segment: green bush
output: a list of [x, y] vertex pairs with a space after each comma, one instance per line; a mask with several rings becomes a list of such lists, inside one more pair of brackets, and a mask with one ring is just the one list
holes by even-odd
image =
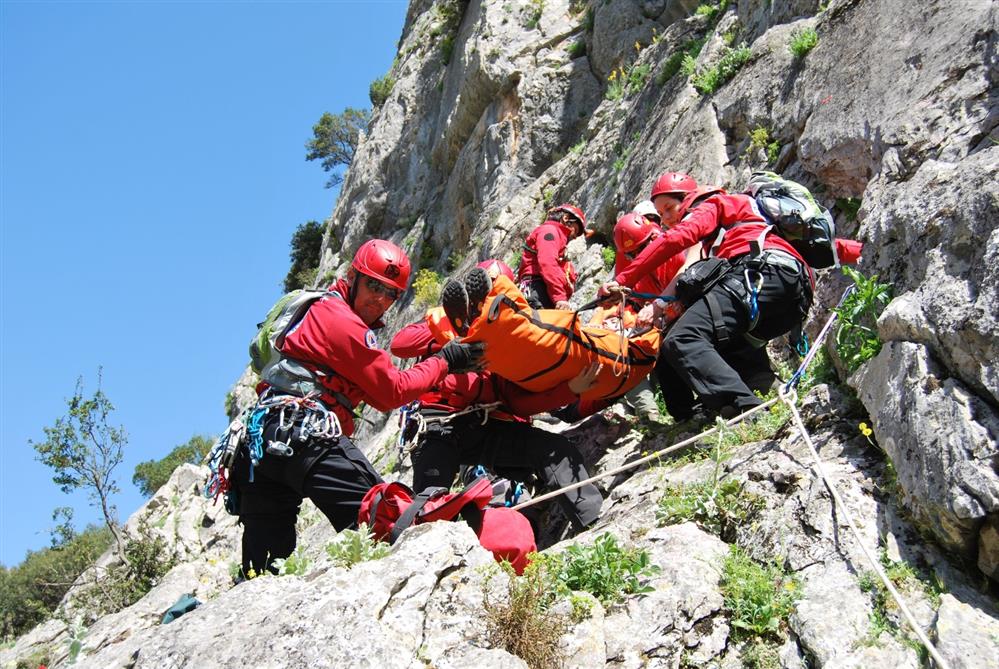
[[851, 375], [865, 362], [879, 353], [882, 345], [877, 332], [876, 320], [893, 297], [891, 285], [879, 283], [877, 274], [869, 278], [849, 267], [843, 266], [842, 271], [855, 283], [855, 289], [835, 311], [839, 317], [836, 336], [837, 353]]
[[654, 588], [643, 584], [643, 580], [659, 572], [659, 567], [651, 564], [647, 550], [627, 549], [619, 546], [615, 537], [607, 532], [597, 537], [591, 546], [572, 544], [562, 552], [541, 555], [536, 559], [543, 563], [544, 568], [552, 577], [562, 593], [567, 595], [570, 591], [585, 591], [591, 593], [605, 605], [620, 601], [625, 595], [649, 592]]
[[20, 564], [11, 568], [0, 566], [0, 639], [5, 640], [19, 636], [45, 620], [55, 611], [63, 597], [77, 578], [101, 556], [112, 543], [113, 539], [109, 528], [90, 526], [81, 533], [68, 536], [62, 541], [51, 547], [29, 552]]
[[608, 246], [601, 249], [601, 253], [605, 270], [611, 271], [615, 268], [617, 252], [614, 247]]
[[186, 463], [199, 464], [211, 449], [215, 441], [214, 437], [195, 435], [187, 442], [174, 448], [169, 454], [160, 460], [150, 460], [140, 463], [136, 466], [132, 480], [142, 494], [148, 498], [167, 482], [177, 467]]
[[395, 78], [389, 73], [376, 79], [370, 84], [369, 91], [369, 97], [374, 108], [378, 108], [383, 105], [390, 95], [395, 83]]
[[161, 536], [154, 536], [148, 525], [143, 522], [139, 528], [138, 535], [126, 538], [124, 548], [125, 562], [114, 564], [98, 573], [95, 579], [90, 582], [74, 596], [74, 602], [93, 619], [117, 612], [133, 604], [149, 592], [176, 563], [176, 559]]
[[[745, 63], [749, 61], [752, 56], [752, 51], [747, 46], [743, 45], [738, 48], [725, 47], [721, 58], [718, 63], [702, 73], [692, 75], [691, 82], [697, 91], [703, 95], [711, 94], [730, 80]], [[688, 62], [685, 58], [684, 65]]]
[[310, 286], [315, 279], [321, 254], [324, 226], [320, 223], [313, 220], [299, 225], [292, 237], [290, 244], [290, 256], [291, 264], [283, 283], [284, 291], [288, 292]]
[[817, 45], [818, 37], [816, 30], [812, 28], [807, 28], [800, 30], [795, 30], [791, 35], [791, 39], [789, 45], [789, 50], [795, 58], [799, 59], [804, 57], [807, 53]]
[[428, 269], [420, 269], [413, 280], [414, 299], [419, 306], [430, 307], [438, 303], [441, 287], [441, 278], [435, 271]]
[[733, 637], [737, 641], [753, 636], [774, 639], [782, 639], [787, 620], [799, 596], [799, 586], [796, 580], [790, 576], [777, 564], [763, 565], [758, 564], [736, 546], [732, 546], [723, 563], [721, 588], [725, 603], [732, 616]]
[[361, 524], [357, 530], [342, 530], [333, 541], [326, 546], [326, 550], [335, 565], [349, 569], [356, 564], [361, 562], [380, 559], [388, 555], [391, 551], [390, 546], [375, 539], [366, 524]]

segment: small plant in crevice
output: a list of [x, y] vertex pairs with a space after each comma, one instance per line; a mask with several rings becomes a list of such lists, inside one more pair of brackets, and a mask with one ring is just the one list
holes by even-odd
[[612, 169], [615, 174], [620, 173], [624, 168], [626, 166], [633, 148], [629, 147], [622, 151], [612, 164]]
[[730, 611], [734, 640], [739, 641], [754, 638], [783, 640], [788, 619], [800, 594], [800, 587], [796, 579], [776, 563], [762, 565], [756, 562], [738, 547], [733, 545], [723, 562], [721, 589], [726, 608]]
[[796, 59], [801, 59], [811, 50], [817, 45], [818, 37], [816, 30], [813, 28], [806, 28], [792, 32], [790, 41], [788, 47], [789, 50]]
[[528, 0], [526, 11], [523, 24], [524, 28], [532, 29], [537, 28], [544, 13], [545, 4], [545, 0]]
[[441, 287], [441, 278], [435, 271], [428, 269], [420, 269], [416, 274], [412, 286], [414, 293], [414, 301], [419, 305], [423, 307], [430, 307], [438, 303]]
[[509, 563], [503, 563], [500, 568], [505, 571], [508, 578], [505, 591], [498, 598], [491, 587], [492, 572], [483, 583], [483, 604], [487, 640], [492, 647], [500, 648], [523, 659], [531, 669], [556, 669], [563, 666], [563, 654], [559, 646], [560, 637], [569, 629], [569, 618], [553, 611], [552, 607], [558, 598], [556, 585], [544, 562], [533, 555], [533, 559], [521, 576], [516, 576]]
[[846, 219], [846, 220], [851, 222], [855, 220], [862, 205], [862, 198], [848, 197], [846, 198], [837, 198], [835, 202], [835, 208], [842, 212]]
[[[660, 526], [692, 521], [704, 529], [717, 535], [727, 542], [734, 541], [737, 528], [752, 518], [762, 506], [762, 500], [744, 490], [744, 483], [736, 478], [723, 479], [722, 465], [732, 455], [726, 440], [726, 432], [732, 428], [721, 428], [714, 446], [708, 454], [714, 464], [710, 480], [705, 482], [666, 487], [664, 494], [659, 500], [656, 516]], [[720, 428], [724, 424], [720, 419], [717, 424]]]
[[[857, 583], [861, 591], [869, 595], [872, 609], [869, 616], [870, 630], [864, 642], [868, 645], [877, 645], [879, 637], [885, 632], [920, 652], [924, 652], [922, 646], [901, 623], [901, 614], [896, 603], [885, 586], [875, 572], [867, 571], [859, 575]], [[888, 555], [886, 550], [882, 547], [879, 557], [879, 561], [888, 579], [896, 590], [902, 593], [921, 594], [927, 598], [935, 610], [940, 604], [940, 596], [946, 589], [934, 571], [919, 570], [904, 561], [894, 561]]]
[[577, 144], [573, 145], [569, 150], [571, 154], [578, 156], [582, 154], [588, 144], [585, 138], [580, 140]]
[[772, 164], [776, 163], [780, 152], [780, 143], [775, 139], [771, 141], [770, 132], [766, 127], [758, 126], [750, 132], [750, 143], [747, 149], [747, 154], [752, 154], [759, 150], [763, 150], [767, 157], [767, 163]]
[[306, 573], [311, 561], [304, 554], [303, 548], [299, 546], [293, 553], [286, 558], [276, 559], [272, 562], [277, 571], [277, 576], [304, 576]]
[[835, 311], [839, 315], [836, 337], [837, 353], [851, 375], [865, 362], [877, 355], [880, 351], [882, 343], [878, 335], [876, 323], [878, 318], [892, 298], [892, 288], [890, 284], [879, 283], [877, 274], [867, 278], [858, 271], [843, 265], [842, 270], [854, 283], [855, 289]]
[[633, 64], [627, 68], [620, 67], [612, 71], [608, 77], [608, 86], [604, 96], [609, 100], [619, 100], [627, 96], [640, 92], [645, 85], [651, 72], [651, 64]]
[[388, 555], [391, 551], [390, 546], [375, 539], [367, 525], [362, 523], [357, 530], [346, 529], [340, 532], [335, 539], [326, 546], [326, 550], [335, 565], [349, 569], [353, 566], [361, 562], [380, 559]]
[[[662, 86], [681, 70], [685, 70], [685, 76], [690, 76], [696, 68], [695, 62], [706, 40], [702, 39], [688, 41], [668, 57], [659, 71], [656, 75], [655, 81], [658, 86]], [[684, 69], [684, 63], [690, 64]]]
[[[702, 72], [698, 73], [695, 71], [690, 73], [691, 83], [697, 91], [703, 95], [708, 95], [713, 93], [719, 88], [733, 78], [740, 68], [752, 58], [752, 50], [743, 43], [739, 48], [724, 47], [721, 58], [716, 64]], [[688, 62], [693, 62], [685, 59], [683, 64], [685, 72], [689, 69]]]
[[586, 55], [587, 50], [585, 40], [580, 39], [571, 43], [568, 48], [567, 51], [570, 61]]

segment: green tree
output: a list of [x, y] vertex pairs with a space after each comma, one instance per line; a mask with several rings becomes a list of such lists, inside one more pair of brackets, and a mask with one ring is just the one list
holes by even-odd
[[0, 639], [5, 640], [19, 636], [47, 618], [55, 611], [65, 594], [84, 570], [91, 566], [114, 540], [107, 528], [91, 526], [78, 533], [72, 532], [72, 538], [62, 541], [57, 536], [62, 533], [59, 525], [53, 538], [53, 546], [28, 552], [21, 564], [9, 569], [0, 565]]
[[285, 292], [305, 287], [314, 281], [322, 248], [323, 225], [316, 221], [309, 221], [298, 226], [292, 237], [290, 244], [290, 252], [291, 266], [284, 280], [284, 288]]
[[28, 441], [37, 453], [37, 459], [54, 471], [53, 480], [65, 494], [78, 489], [85, 489], [92, 504], [99, 506], [106, 525], [114, 537], [121, 556], [124, 548], [117, 520], [117, 512], [110, 496], [120, 491], [113, 476], [115, 468], [122, 462], [124, 447], [127, 443], [127, 434], [123, 428], [109, 425], [108, 419], [115, 408], [101, 389], [102, 372], [99, 368], [97, 390], [91, 398], [84, 397], [82, 376], [78, 378], [74, 396], [67, 401], [68, 415], [56, 419], [52, 426], [43, 428], [46, 438], [43, 442]]
[[370, 110], [347, 107], [341, 114], [323, 113], [318, 123], [313, 126], [314, 137], [306, 143], [307, 152], [306, 159], [310, 161], [320, 159], [324, 170], [331, 173], [325, 187], [331, 188], [340, 184], [343, 179], [343, 174], [335, 170], [340, 167], [349, 168], [362, 133], [367, 130], [371, 114]]
[[177, 446], [166, 456], [159, 460], [150, 460], [140, 463], [136, 466], [132, 480], [144, 496], [148, 497], [152, 495], [167, 482], [177, 467], [186, 463], [197, 464], [201, 462], [214, 444], [214, 438], [207, 436], [195, 435], [187, 442]]

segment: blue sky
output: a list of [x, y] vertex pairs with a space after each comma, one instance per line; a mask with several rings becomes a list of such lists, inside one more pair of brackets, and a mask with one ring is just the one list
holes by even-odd
[[0, 388], [0, 563], [11, 566], [23, 560], [26, 550], [47, 546], [53, 508], [73, 505], [78, 527], [99, 517], [82, 494], [64, 495], [51, 480], [51, 472], [35, 460], [28, 439], [43, 440], [42, 428], [60, 417], [80, 375], [91, 392], [103, 365], [103, 388], [117, 408], [114, 417], [130, 434], [125, 461], [116, 474], [123, 492], [115, 499], [123, 520], [143, 502], [130, 480], [136, 463], [162, 456], [197, 433], [215, 434], [225, 427], [223, 398], [244, 367], [254, 326], [280, 295], [292, 232], [302, 222], [327, 218], [336, 193], [323, 187], [327, 177], [317, 162], [306, 162], [304, 145], [321, 113], [368, 105], [368, 84], [390, 68], [407, 9], [405, 0], [349, 2], [0, 2]]

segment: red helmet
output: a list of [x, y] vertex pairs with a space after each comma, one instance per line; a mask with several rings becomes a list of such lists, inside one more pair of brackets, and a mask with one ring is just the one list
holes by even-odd
[[586, 218], [584, 212], [578, 207], [569, 203], [565, 203], [557, 206], [548, 211], [547, 216], [550, 219], [554, 219], [558, 216], [560, 212], [568, 214], [580, 222], [583, 233], [586, 229]]
[[363, 243], [355, 254], [351, 264], [356, 271], [376, 279], [401, 291], [405, 291], [407, 286], [411, 271], [411, 264], [406, 254], [401, 248], [386, 240], [374, 239]]
[[687, 174], [675, 172], [669, 172], [661, 174], [654, 184], [650, 196], [650, 200], [654, 200], [658, 195], [670, 195], [682, 199], [691, 192], [695, 191], [698, 187], [697, 182]]
[[494, 271], [499, 275], [505, 276], [512, 281], [516, 281], [513, 271], [507, 264], [500, 260], [492, 259], [488, 259], [477, 264], [477, 267], [484, 269], [492, 276]]
[[641, 214], [631, 212], [619, 218], [614, 228], [614, 241], [617, 250], [622, 253], [628, 253], [639, 247], [653, 237], [658, 235], [662, 231], [659, 227], [645, 219]]

